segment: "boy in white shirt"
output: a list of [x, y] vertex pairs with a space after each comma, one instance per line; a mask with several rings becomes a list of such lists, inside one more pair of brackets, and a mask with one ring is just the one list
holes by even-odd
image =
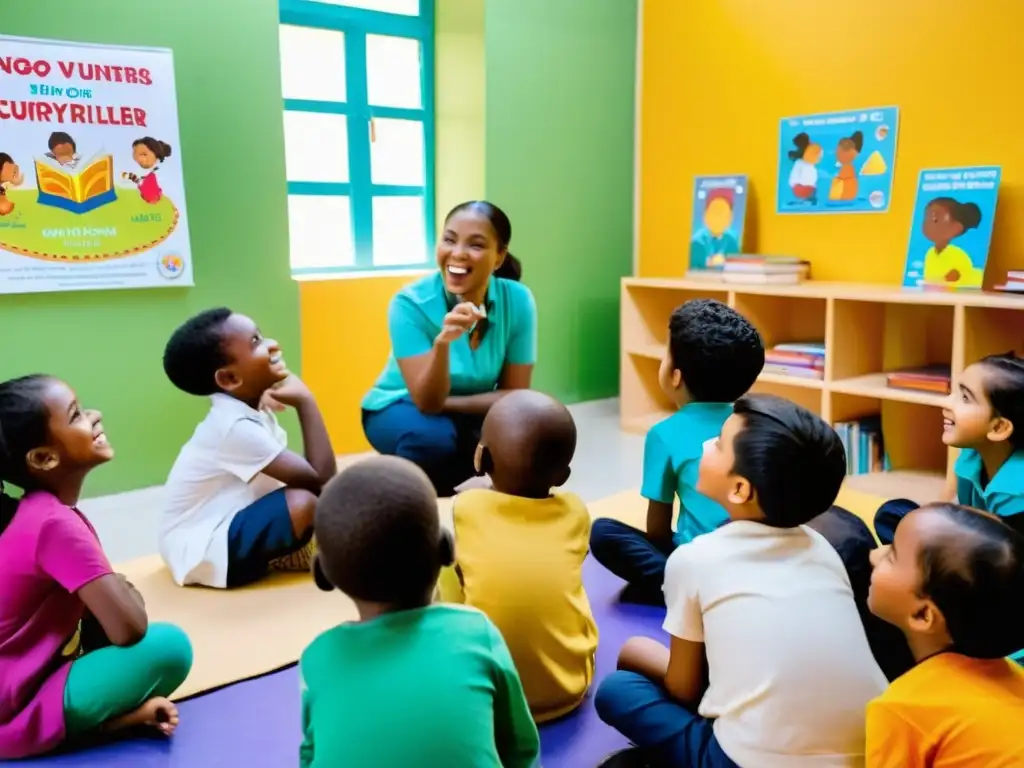
[[664, 629], [670, 634], [671, 648], [643, 637], [630, 640], [620, 653], [618, 670], [603, 681], [595, 698], [599, 715], [638, 747], [610, 758], [608, 766], [664, 765], [691, 768], [847, 768], [864, 765], [865, 711], [867, 703], [885, 689], [887, 681], [872, 656], [854, 600], [849, 578], [837, 551], [818, 533], [804, 525], [833, 505], [846, 472], [844, 448], [834, 431], [818, 417], [789, 401], [765, 395], [748, 395], [738, 400], [718, 439], [708, 441], [700, 466], [698, 491], [723, 504], [731, 521], [677, 548], [668, 560], [664, 587], [667, 609]]
[[[277, 342], [263, 336], [253, 320], [223, 307], [200, 312], [175, 331], [164, 350], [164, 370], [173, 384], [188, 394], [211, 397], [211, 409], [182, 449], [168, 477], [159, 536], [160, 552], [178, 585], [202, 585], [220, 588], [241, 586], [262, 578], [270, 567], [308, 569], [312, 549], [313, 517], [319, 490], [336, 472], [336, 460], [321, 413], [310, 390], [287, 369]], [[295, 407], [302, 431], [305, 457], [287, 449], [287, 436], [272, 411]]]

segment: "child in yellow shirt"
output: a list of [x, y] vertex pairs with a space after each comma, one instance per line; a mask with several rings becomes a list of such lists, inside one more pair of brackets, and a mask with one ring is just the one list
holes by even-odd
[[582, 499], [571, 493], [551, 493], [568, 480], [577, 437], [575, 423], [565, 406], [546, 395], [528, 390], [516, 390], [505, 396], [487, 412], [475, 461], [477, 470], [490, 476], [494, 490], [474, 489], [457, 495], [453, 504], [457, 578], [442, 581], [441, 597], [448, 602], [463, 602], [483, 611], [500, 629], [518, 669], [533, 717], [540, 723], [566, 714], [579, 706], [593, 679], [598, 632], [582, 582], [582, 566], [588, 550], [590, 516]]
[[957, 768], [963, 767], [1007, 768], [1024, 765], [1024, 670], [1004, 657], [1024, 646], [1024, 537], [993, 515], [954, 504], [935, 503], [911, 512], [898, 525], [893, 543], [872, 552], [873, 571], [868, 602], [871, 612], [902, 629], [918, 663], [867, 706], [866, 768]]

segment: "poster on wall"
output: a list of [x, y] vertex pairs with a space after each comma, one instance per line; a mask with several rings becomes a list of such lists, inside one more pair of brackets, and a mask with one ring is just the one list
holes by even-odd
[[0, 294], [128, 288], [191, 286], [193, 280], [181, 161], [173, 61], [171, 50], [94, 45], [0, 36]]
[[727, 256], [742, 252], [748, 183], [746, 175], [727, 176], [699, 176], [695, 178], [689, 269], [722, 269]]
[[781, 214], [807, 214], [884, 212], [889, 210], [898, 130], [898, 108], [885, 107], [785, 118], [781, 122], [780, 134], [777, 212]]
[[918, 182], [908, 253], [903, 282], [904, 287], [934, 287], [952, 289], [981, 289], [991, 241], [1002, 169], [996, 165], [975, 167], [922, 170]]

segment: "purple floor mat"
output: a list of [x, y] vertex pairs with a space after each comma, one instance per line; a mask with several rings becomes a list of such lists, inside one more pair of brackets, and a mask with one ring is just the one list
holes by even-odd
[[[19, 763], [46, 768], [213, 768], [243, 766], [250, 768], [282, 768], [296, 765], [300, 738], [300, 705], [297, 673], [294, 667], [191, 699], [180, 706], [182, 723], [172, 740], [136, 740], [110, 744], [70, 754]], [[662, 611], [651, 608], [618, 604], [617, 595], [623, 583], [590, 559], [584, 566], [584, 579], [601, 634], [597, 660], [597, 681], [613, 670], [618, 649], [629, 636], [640, 634], [659, 638]], [[625, 745], [624, 739], [599, 721], [590, 698], [573, 714], [541, 728], [543, 768], [589, 768], [610, 752]]]

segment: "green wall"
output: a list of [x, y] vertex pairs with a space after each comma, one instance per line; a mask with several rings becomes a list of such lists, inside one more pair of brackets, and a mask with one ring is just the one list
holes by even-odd
[[637, 0], [486, 0], [485, 31], [486, 79], [486, 182], [488, 198], [506, 209], [514, 224], [512, 250], [524, 263], [524, 281], [533, 289], [539, 306], [540, 340], [535, 386], [569, 402], [613, 396], [618, 392], [619, 348], [619, 278], [632, 273], [633, 147]]
[[172, 329], [191, 313], [222, 304], [255, 316], [265, 332], [281, 341], [292, 369], [299, 368], [298, 291], [289, 276], [285, 178], [278, 55], [278, 6], [276, 0], [177, 0], [158, 4], [136, 0], [16, 0], [1, 3], [0, 30], [6, 34], [88, 42], [168, 47], [174, 51], [181, 140], [196, 288], [0, 296], [1, 377], [5, 378], [41, 370], [68, 380], [86, 406], [99, 408], [118, 457], [90, 477], [89, 496], [163, 483], [178, 450], [203, 415], [208, 403], [176, 392], [165, 379], [161, 364], [162, 349]]

